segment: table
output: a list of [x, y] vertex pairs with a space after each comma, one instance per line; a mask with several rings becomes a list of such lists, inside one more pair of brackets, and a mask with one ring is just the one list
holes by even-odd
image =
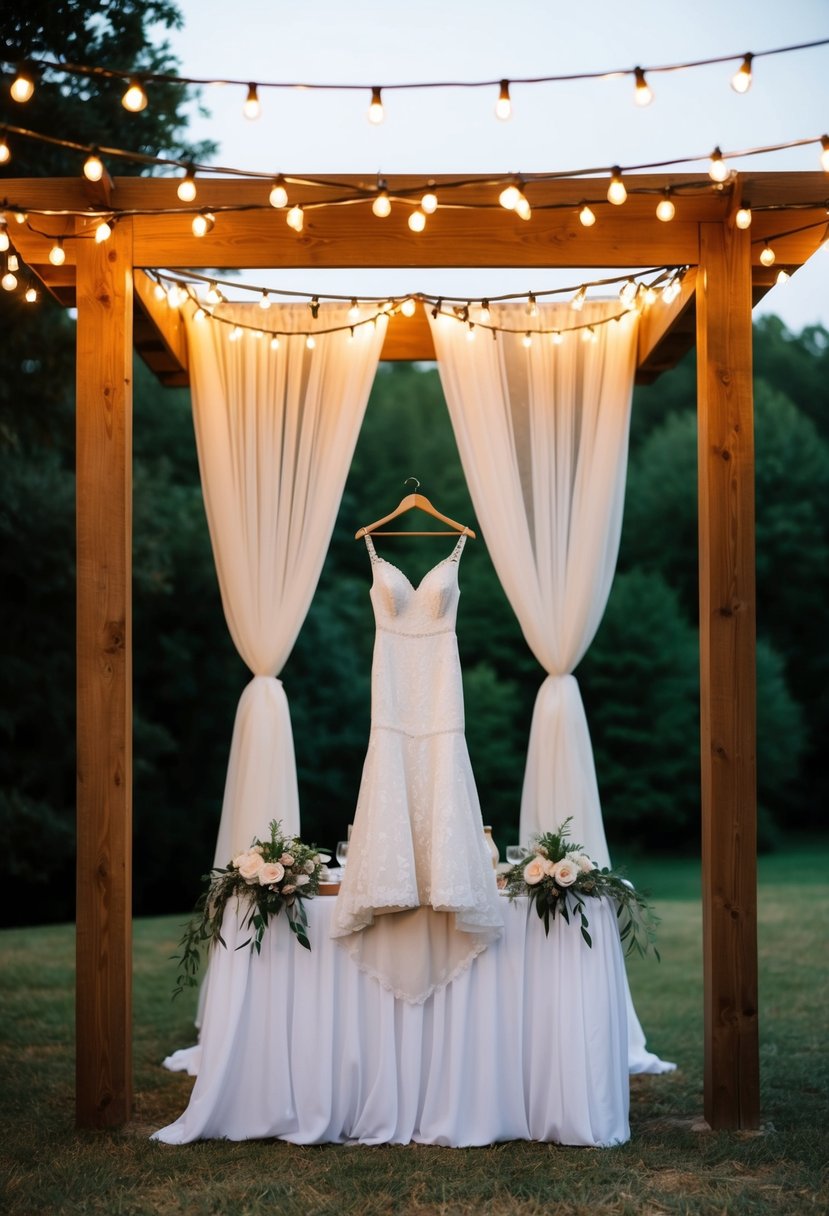
[[369, 1145], [408, 1142], [461, 1147], [518, 1139], [604, 1147], [628, 1141], [629, 1079], [624, 966], [613, 904], [593, 898], [588, 905], [592, 950], [583, 942], [577, 924], [555, 919], [546, 938], [543, 925], [524, 899], [504, 904], [505, 931], [501, 940], [477, 957], [470, 968], [420, 1006], [402, 1002], [355, 966], [345, 950], [328, 937], [334, 899], [319, 897], [307, 903], [311, 952], [299, 947], [283, 916], [268, 926], [260, 953], [234, 948], [248, 936], [235, 912], [226, 913], [223, 934], [228, 948], [216, 947], [211, 957], [200, 1044], [166, 1059], [165, 1066], [198, 1073], [189, 1104], [177, 1121], [153, 1134], [155, 1139], [174, 1145], [212, 1137], [234, 1140], [276, 1137], [299, 1144], [357, 1142]]

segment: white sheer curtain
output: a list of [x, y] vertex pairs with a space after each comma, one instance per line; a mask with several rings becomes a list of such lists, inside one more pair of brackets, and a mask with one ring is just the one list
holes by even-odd
[[[569, 327], [600, 322], [620, 311], [619, 303], [594, 302], [577, 314], [566, 305], [543, 305], [530, 327], [561, 333], [560, 344], [549, 334], [537, 334], [529, 347], [523, 343], [528, 321], [524, 304], [493, 307], [493, 323], [519, 332], [492, 337], [482, 329], [471, 342], [467, 326], [444, 316], [431, 319], [439, 370], [474, 508], [496, 570], [531, 649], [548, 674], [537, 695], [526, 763], [519, 829], [520, 840], [553, 829], [572, 816], [571, 833], [602, 866], [609, 863], [589, 731], [574, 671], [596, 633], [610, 593], [621, 532], [638, 319], [632, 312], [615, 322], [597, 324], [590, 342]], [[631, 1007], [631, 1071], [660, 1071], [662, 1063], [644, 1050], [644, 1037]]]
[[205, 505], [225, 616], [236, 648], [254, 675], [240, 698], [234, 727], [215, 860], [219, 866], [265, 831], [271, 819], [280, 819], [288, 832], [299, 833], [299, 801], [288, 700], [278, 675], [287, 660], [308, 609], [318, 581], [383, 342], [387, 319], [328, 334], [318, 332], [311, 350], [299, 331], [349, 325], [348, 306], [322, 305], [314, 322], [307, 305], [272, 306], [266, 313], [256, 305], [226, 303], [217, 314], [240, 325], [264, 326], [279, 335], [277, 343], [244, 330], [236, 340], [231, 325], [187, 317], [194, 420]]

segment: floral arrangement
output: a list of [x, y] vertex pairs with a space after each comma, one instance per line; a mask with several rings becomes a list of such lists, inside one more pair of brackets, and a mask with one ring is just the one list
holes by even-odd
[[173, 996], [196, 984], [203, 943], [227, 945], [220, 934], [225, 907], [234, 896], [249, 904], [245, 925], [253, 934], [236, 949], [249, 945], [259, 953], [269, 919], [278, 915], [283, 908], [299, 944], [310, 950], [304, 900], [318, 894], [322, 866], [331, 859], [300, 839], [283, 836], [280, 822], [271, 821], [269, 840], [255, 839], [250, 847], [232, 859], [225, 868], [214, 868], [202, 878], [208, 885], [197, 901], [193, 914], [180, 941], [180, 954], [174, 956], [179, 962], [180, 970]]
[[506, 875], [505, 889], [511, 901], [520, 896], [528, 896], [549, 935], [550, 921], [560, 914], [568, 924], [572, 915], [579, 918], [581, 934], [587, 945], [592, 948], [585, 898], [607, 897], [616, 904], [621, 940], [627, 943], [627, 954], [634, 950], [643, 956], [651, 950], [658, 960], [659, 954], [654, 943], [657, 919], [645, 897], [625, 878], [608, 868], [601, 868], [585, 853], [582, 845], [568, 842], [570, 817], [555, 831], [538, 836], [526, 859], [509, 870]]

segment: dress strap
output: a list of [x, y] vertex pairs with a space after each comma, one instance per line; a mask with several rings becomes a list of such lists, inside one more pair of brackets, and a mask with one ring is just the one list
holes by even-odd
[[370, 535], [367, 532], [364, 537], [371, 562], [376, 563], [379, 559]]
[[467, 537], [466, 533], [462, 533], [456, 545], [449, 558], [450, 561], [458, 562], [463, 551]]

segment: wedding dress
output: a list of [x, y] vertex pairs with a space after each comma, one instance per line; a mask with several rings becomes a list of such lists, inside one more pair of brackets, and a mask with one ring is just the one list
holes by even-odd
[[372, 669], [372, 715], [370, 736], [344, 874], [334, 914], [332, 936], [340, 939], [358, 965], [404, 1000], [419, 1003], [448, 982], [501, 934], [503, 921], [491, 858], [484, 839], [480, 806], [465, 741], [462, 685], [455, 627], [459, 594], [458, 565], [466, 538], [463, 534], [451, 554], [431, 569], [415, 587], [401, 570], [377, 554], [370, 536], [365, 537], [374, 573], [370, 594], [377, 626]]

